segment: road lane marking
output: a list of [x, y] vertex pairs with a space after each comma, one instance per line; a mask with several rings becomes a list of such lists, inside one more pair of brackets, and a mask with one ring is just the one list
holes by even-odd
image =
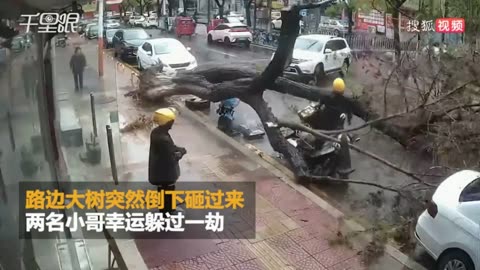
[[232, 57], [238, 58], [237, 57], [239, 56], [223, 52], [218, 50], [208, 48], [210, 49], [207, 50], [211, 50], [210, 51], [225, 55]]

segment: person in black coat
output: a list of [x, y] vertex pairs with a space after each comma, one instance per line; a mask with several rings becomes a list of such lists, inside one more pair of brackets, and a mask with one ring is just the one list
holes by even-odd
[[[351, 121], [353, 116], [352, 109], [349, 103], [343, 96], [345, 88], [345, 84], [342, 78], [336, 78], [333, 83], [333, 94], [331, 98], [328, 103], [322, 105], [323, 108], [322, 112], [321, 129], [326, 130], [339, 130], [343, 129], [343, 120], [347, 120], [348, 125], [351, 125]], [[339, 120], [342, 113], [346, 115], [346, 119]]]
[[75, 88], [75, 92], [79, 91], [79, 89], [83, 89], [83, 73], [86, 66], [86, 60], [85, 56], [82, 52], [80, 47], [76, 47], [75, 52], [72, 56], [70, 60], [70, 67], [74, 77]]
[[[174, 109], [168, 108], [163, 108], [156, 111], [154, 115], [154, 121], [158, 126], [152, 130], [150, 137], [150, 144], [148, 177], [150, 184], [157, 186], [159, 191], [175, 190], [175, 185], [180, 175], [179, 161], [186, 153], [185, 148], [176, 146], [169, 133], [176, 117]], [[171, 196], [165, 196], [163, 212], [173, 213]]]

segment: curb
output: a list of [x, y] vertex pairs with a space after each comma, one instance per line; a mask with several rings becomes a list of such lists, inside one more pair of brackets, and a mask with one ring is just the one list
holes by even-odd
[[[215, 136], [221, 139], [226, 143], [271, 172], [280, 179], [295, 190], [311, 200], [316, 204], [338, 220], [342, 231], [345, 233], [354, 232], [367, 232], [366, 228], [355, 221], [345, 217], [344, 213], [339, 210], [310, 190], [294, 181], [294, 175], [292, 171], [280, 163], [251, 144], [242, 144], [219, 130], [213, 125], [208, 117], [198, 112], [192, 111], [185, 106], [182, 101], [173, 101], [180, 114], [205, 127], [211, 133]], [[414, 270], [427, 270], [427, 269], [396, 248], [394, 243], [385, 245], [385, 252], [394, 259], [409, 269]], [[353, 245], [356, 249], [362, 250], [367, 243], [370, 242], [371, 235], [368, 232], [355, 238]], [[132, 73], [138, 78], [139, 71], [130, 66], [126, 68], [133, 69]]]
[[[200, 113], [195, 112], [188, 109], [180, 101], [174, 101], [180, 113], [190, 119], [202, 125], [215, 136], [218, 137], [228, 144], [271, 172], [298, 192], [311, 200], [338, 220], [343, 233], [356, 232], [367, 232], [365, 227], [353, 220], [346, 218], [344, 214], [329, 203], [302, 185], [298, 184], [294, 181], [294, 175], [292, 171], [277, 161], [254, 146], [250, 144], [243, 145], [239, 142], [220, 131], [216, 126], [212, 124], [210, 119]], [[385, 244], [385, 253], [409, 269], [414, 270], [428, 270], [416, 262], [400, 251], [392, 244]], [[357, 236], [353, 242], [353, 246], [357, 249], [362, 250], [370, 242], [371, 236], [368, 232], [363, 235]]]
[[252, 43], [249, 45], [256, 47], [269, 50], [274, 51], [276, 51], [276, 48], [271, 46], [261, 45], [253, 43]]

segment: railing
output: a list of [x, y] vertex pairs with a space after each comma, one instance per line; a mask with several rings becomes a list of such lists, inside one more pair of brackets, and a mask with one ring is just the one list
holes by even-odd
[[[373, 34], [363, 33], [354, 33], [350, 34], [344, 33], [340, 33], [337, 31], [319, 29], [318, 31], [307, 31], [302, 34], [320, 34], [338, 36], [345, 38], [351, 49], [355, 51], [394, 51], [394, 40], [386, 37]], [[253, 39], [252, 43], [263, 46], [267, 46], [273, 49], [278, 45], [279, 31], [273, 31], [269, 33], [265, 30], [257, 29], [253, 31]], [[415, 38], [411, 40], [400, 42], [401, 51], [412, 51], [418, 49], [418, 42]]]

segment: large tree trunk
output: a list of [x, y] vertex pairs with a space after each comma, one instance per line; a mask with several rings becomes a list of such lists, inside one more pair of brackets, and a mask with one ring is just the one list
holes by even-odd
[[250, 0], [245, 0], [244, 3], [245, 13], [247, 24], [250, 28], [252, 26], [251, 17], [251, 11], [250, 13], [252, 1]]
[[225, 0], [221, 0], [221, 4], [217, 1], [219, 0], [215, 0], [217, 4], [219, 11], [219, 15], [222, 20], [224, 17], [223, 18], [224, 14], [224, 10]]
[[396, 61], [400, 61], [401, 57], [401, 52], [400, 33], [400, 26], [401, 24], [399, 20], [400, 14], [398, 8], [394, 7], [392, 10], [392, 16], [394, 32], [394, 43], [395, 57]]
[[346, 11], [347, 9], [348, 26], [348, 33], [351, 34], [352, 34], [353, 22], [354, 24], [353, 19], [353, 8], [352, 8], [349, 6], [347, 6]]
[[173, 11], [175, 7], [175, 0], [168, 0], [168, 16], [171, 17], [173, 16]]
[[184, 0], [182, 1], [183, 5], [183, 12], [186, 16], [187, 8], [187, 0]]
[[253, 1], [255, 1], [254, 4], [254, 11], [253, 26], [254, 30], [256, 30], [257, 20], [257, 7], [256, 0]]

